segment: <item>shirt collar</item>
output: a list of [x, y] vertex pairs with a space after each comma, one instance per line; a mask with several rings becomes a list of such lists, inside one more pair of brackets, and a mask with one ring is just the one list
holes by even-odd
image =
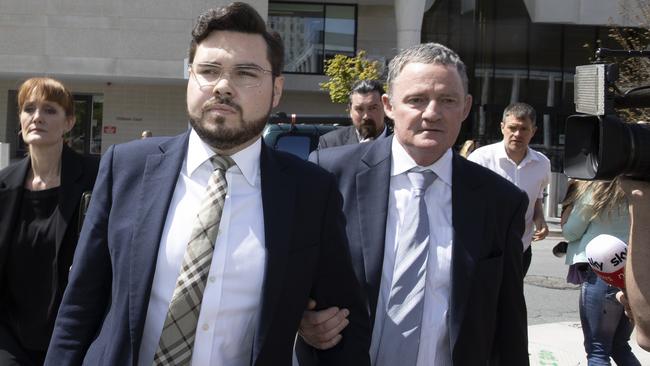
[[[231, 158], [235, 161], [236, 165], [244, 176], [247, 181], [251, 186], [255, 186], [259, 172], [261, 144], [261, 138], [258, 138], [254, 143], [242, 150], [232, 155]], [[203, 142], [193, 128], [190, 133], [187, 156], [187, 172], [188, 176], [192, 176], [196, 170], [204, 164], [210, 164], [209, 160], [215, 153], [207, 143]]]
[[[402, 174], [418, 166], [404, 148], [397, 140], [395, 137], [392, 141], [391, 152], [392, 152], [391, 177]], [[452, 178], [452, 160], [453, 154], [450, 148], [435, 162], [431, 165], [420, 167], [423, 170], [431, 170], [437, 175], [440, 180], [449, 186], [451, 186]]]
[[[384, 128], [381, 134], [378, 135], [374, 140], [377, 140], [383, 138], [387, 136], [387, 125], [388, 124], [384, 123]], [[354, 130], [356, 134], [358, 142], [367, 142], [372, 141], [372, 139], [362, 139], [358, 130], [355, 126], [354, 129]]]
[[[519, 165], [523, 166], [527, 164], [532, 161], [536, 161], [539, 160], [536, 154], [534, 154], [531, 148], [527, 147], [526, 155]], [[502, 159], [506, 159], [514, 163], [514, 161], [508, 157], [506, 150], [506, 145], [505, 141], [501, 141], [500, 148], [496, 149], [496, 154], [497, 158]]]

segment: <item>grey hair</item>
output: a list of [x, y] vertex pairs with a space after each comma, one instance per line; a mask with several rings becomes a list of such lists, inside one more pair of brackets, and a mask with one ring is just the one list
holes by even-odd
[[455, 66], [461, 79], [465, 93], [468, 94], [468, 79], [465, 65], [456, 52], [443, 45], [436, 43], [424, 43], [418, 45], [412, 46], [401, 51], [391, 60], [388, 66], [388, 73], [387, 80], [389, 97], [391, 95], [393, 84], [405, 66], [410, 63], [440, 64], [446, 66]]
[[512, 116], [518, 119], [523, 119], [527, 118], [531, 121], [533, 126], [536, 126], [536, 112], [533, 107], [528, 104], [521, 102], [518, 102], [509, 104], [504, 110], [502, 120], [504, 123], [508, 116]]

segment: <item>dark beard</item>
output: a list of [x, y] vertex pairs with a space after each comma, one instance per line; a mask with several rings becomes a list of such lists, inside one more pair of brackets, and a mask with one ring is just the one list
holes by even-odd
[[363, 139], [372, 138], [376, 138], [378, 133], [376, 125], [374, 121], [372, 120], [365, 120], [367, 121], [362, 121], [362, 122], [358, 129], [359, 134], [362, 140]]
[[[268, 110], [264, 117], [256, 120], [248, 121], [241, 118], [234, 128], [226, 128], [225, 123], [225, 117], [218, 117], [210, 120], [206, 115], [204, 110], [197, 122], [190, 114], [190, 124], [204, 142], [213, 148], [219, 150], [230, 150], [246, 143], [259, 136], [262, 132], [267, 122], [271, 111], [270, 105]], [[219, 103], [228, 105], [236, 109], [241, 117], [243, 115], [241, 107], [235, 104], [229, 99], [221, 98], [217, 98]]]

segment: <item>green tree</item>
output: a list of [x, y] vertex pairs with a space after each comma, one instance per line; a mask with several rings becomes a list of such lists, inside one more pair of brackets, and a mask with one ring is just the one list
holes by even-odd
[[365, 51], [359, 51], [355, 57], [338, 54], [325, 62], [325, 74], [329, 77], [329, 81], [320, 84], [321, 89], [329, 91], [330, 97], [333, 103], [346, 104], [348, 101], [348, 96], [352, 86], [357, 80], [376, 80], [380, 78], [379, 69], [379, 63], [376, 61], [372, 61], [365, 58]]
[[[646, 50], [650, 45], [650, 3], [646, 0], [635, 0], [632, 2], [624, 2], [620, 1], [622, 12], [636, 23], [636, 27], [611, 27], [609, 31], [609, 37], [616, 41], [620, 45], [622, 49], [631, 50]], [[628, 58], [619, 60], [619, 78], [616, 84], [620, 89], [624, 90], [643, 85], [648, 85], [650, 81], [650, 59], [646, 58]], [[635, 122], [641, 120], [650, 121], [650, 108], [631, 108], [618, 110], [619, 117], [630, 122]]]

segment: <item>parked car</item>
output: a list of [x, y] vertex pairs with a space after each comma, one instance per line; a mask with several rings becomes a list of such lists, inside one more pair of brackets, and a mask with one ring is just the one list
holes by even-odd
[[281, 112], [271, 116], [263, 132], [263, 138], [265, 143], [271, 148], [291, 153], [306, 160], [311, 152], [317, 148], [320, 136], [335, 129], [340, 126], [350, 125], [351, 122], [348, 116], [328, 115], [308, 115], [304, 114], [300, 115], [294, 114], [288, 115]]

